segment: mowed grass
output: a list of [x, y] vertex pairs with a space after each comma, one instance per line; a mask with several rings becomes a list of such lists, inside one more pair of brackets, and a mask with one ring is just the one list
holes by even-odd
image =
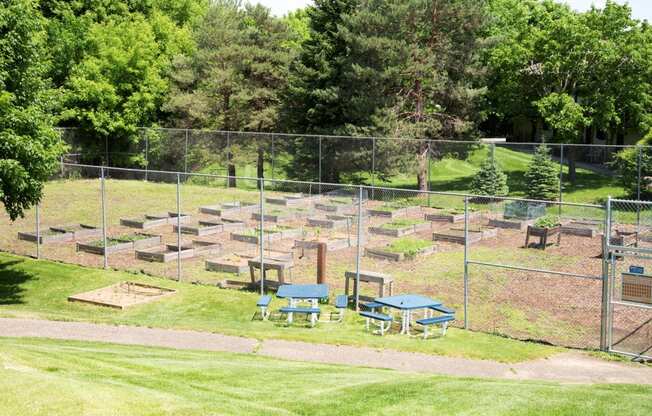
[[185, 415], [400, 415], [608, 415], [612, 414], [645, 415], [652, 413], [652, 387], [629, 385], [564, 385], [552, 383], [445, 377], [403, 373], [393, 371], [284, 361], [255, 356], [77, 342], [0, 338], [0, 413], [10, 415]]
[[[470, 193], [470, 184], [473, 177], [479, 169], [481, 164], [489, 155], [489, 149], [484, 147], [471, 152], [466, 159], [462, 159], [447, 157], [437, 161], [433, 160], [430, 167], [430, 187], [431, 191]], [[617, 177], [582, 168], [577, 168], [577, 179], [574, 185], [568, 179], [568, 168], [565, 164], [563, 168], [563, 200], [568, 202], [585, 203], [603, 203], [609, 195], [615, 198], [625, 197], [626, 193]], [[524, 197], [528, 185], [525, 181], [523, 175], [527, 170], [532, 158], [532, 154], [522, 151], [501, 147], [496, 147], [494, 157], [498, 164], [508, 177], [508, 185], [510, 189], [510, 196], [517, 197]], [[416, 171], [411, 174], [399, 174], [384, 182], [377, 180], [375, 184], [393, 187], [404, 188], [414, 188], [416, 181]], [[366, 182], [371, 183], [368, 178]]]
[[[320, 324], [315, 329], [299, 323], [289, 328], [283, 322], [251, 321], [258, 295], [254, 293], [181, 283], [157, 278], [117, 271], [107, 271], [32, 259], [0, 253], [0, 316], [13, 317], [84, 321], [113, 324], [121, 324], [163, 328], [190, 329], [265, 339], [273, 338], [311, 342], [363, 346], [507, 362], [517, 362], [551, 356], [562, 349], [535, 343], [518, 341], [493, 335], [452, 328], [445, 337], [425, 340], [403, 336], [395, 333], [382, 337], [365, 332], [363, 320], [351, 310], [342, 324]], [[175, 295], [147, 304], [133, 307], [123, 311], [103, 307], [67, 302], [67, 296], [103, 287], [125, 280], [157, 285], [177, 290]], [[277, 299], [271, 304], [274, 310], [285, 302]], [[325, 315], [333, 308], [324, 304]]]

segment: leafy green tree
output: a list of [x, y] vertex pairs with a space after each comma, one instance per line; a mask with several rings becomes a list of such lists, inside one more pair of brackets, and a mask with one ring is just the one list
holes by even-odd
[[481, 165], [479, 170], [472, 179], [470, 186], [471, 192], [476, 195], [497, 196], [506, 196], [509, 192], [509, 188], [507, 184], [507, 176], [499, 167], [492, 156], [490, 155]]
[[38, 10], [36, 2], [31, 0], [10, 0], [3, 2], [0, 12], [0, 198], [12, 221], [23, 215], [25, 210], [38, 203], [42, 196], [43, 182], [47, 180], [57, 165], [64, 148], [57, 134], [52, 127], [52, 120], [49, 114], [52, 97], [52, 93], [44, 76], [46, 70], [45, 49], [43, 19]]
[[526, 195], [528, 199], [554, 200], [559, 196], [559, 176], [558, 165], [551, 159], [548, 146], [542, 145], [537, 148], [533, 157], [524, 176], [527, 186]]
[[[195, 32], [197, 51], [192, 55], [175, 59], [172, 75], [172, 91], [164, 108], [170, 115], [170, 120], [175, 126], [189, 128], [206, 128], [226, 130], [270, 132], [277, 129], [281, 100], [281, 93], [285, 87], [293, 52], [290, 31], [283, 21], [271, 15], [269, 9], [259, 5], [242, 7], [239, 1], [225, 0], [212, 3], [205, 17]], [[261, 177], [266, 144], [247, 140], [232, 144], [233, 153], [257, 153], [258, 172]], [[235, 162], [229, 154], [229, 175], [235, 175]]]
[[86, 137], [87, 151], [92, 154], [102, 155], [106, 149], [112, 156], [112, 163], [143, 166], [145, 162], [139, 152], [135, 152], [136, 156], [129, 156], [131, 149], [139, 143], [138, 127], [151, 125], [158, 120], [160, 110], [169, 87], [165, 75], [169, 68], [171, 56], [191, 51], [192, 45], [189, 31], [174, 24], [169, 17], [156, 12], [147, 18], [136, 13], [125, 20], [110, 20], [92, 25], [87, 35], [88, 51], [77, 65], [72, 68], [71, 73], [65, 84], [65, 91], [61, 119], [78, 127], [82, 137]]
[[[518, 0], [491, 0], [490, 5], [494, 19], [489, 31], [492, 46], [483, 57], [490, 70], [488, 103], [495, 118], [507, 122], [523, 116], [536, 124], [536, 138], [542, 140], [545, 122], [553, 129], [555, 142], [581, 143], [586, 126], [590, 128], [589, 134], [596, 134], [597, 130], [607, 130], [613, 143], [629, 129], [641, 127], [649, 114], [651, 90], [649, 63], [652, 58], [651, 28], [631, 18], [631, 8], [609, 0], [603, 9], [593, 8], [585, 13], [575, 12], [566, 5], [552, 1]], [[568, 154], [569, 178], [573, 183], [576, 177], [575, 148], [570, 148]]]

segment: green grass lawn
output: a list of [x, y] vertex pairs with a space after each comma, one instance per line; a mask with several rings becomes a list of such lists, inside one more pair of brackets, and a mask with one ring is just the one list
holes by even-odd
[[565, 385], [553, 383], [446, 377], [403, 373], [393, 371], [284, 361], [255, 356], [77, 342], [0, 338], [0, 413], [19, 416], [24, 415], [204, 415], [434, 415], [608, 415], [612, 414], [647, 415], [652, 411], [652, 387], [628, 385]]
[[[365, 332], [363, 321], [350, 310], [344, 322], [340, 324], [322, 324], [312, 329], [302, 325], [286, 327], [284, 323], [251, 321], [258, 295], [254, 293], [181, 283], [147, 276], [115, 271], [107, 271], [32, 259], [0, 253], [0, 316], [84, 321], [166, 328], [190, 329], [265, 339], [273, 338], [311, 342], [365, 346], [479, 359], [488, 359], [503, 362], [516, 362], [550, 356], [561, 349], [540, 344], [513, 340], [493, 335], [452, 328], [444, 338], [425, 340], [394, 334], [382, 337]], [[179, 291], [174, 296], [122, 311], [101, 307], [67, 302], [67, 296], [107, 286], [125, 280], [159, 285]], [[275, 299], [271, 307], [276, 308], [285, 303]]]

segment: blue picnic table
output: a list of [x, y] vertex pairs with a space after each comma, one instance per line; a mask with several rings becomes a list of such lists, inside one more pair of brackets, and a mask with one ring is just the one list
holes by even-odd
[[329, 287], [325, 284], [293, 284], [291, 285], [281, 285], [277, 291], [277, 297], [288, 299], [288, 323], [292, 323], [293, 317], [293, 312], [290, 310], [297, 309], [298, 302], [310, 302], [312, 310], [310, 314], [311, 316], [311, 322], [313, 326], [316, 320], [316, 315], [315, 311], [318, 311], [318, 301], [329, 296]]
[[442, 302], [421, 295], [407, 294], [400, 295], [377, 298], [374, 301], [379, 304], [392, 308], [400, 310], [402, 312], [401, 333], [404, 334], [409, 334], [411, 315], [413, 311], [422, 309], [425, 310], [425, 316], [428, 317], [430, 312], [430, 307], [438, 307], [442, 306]]

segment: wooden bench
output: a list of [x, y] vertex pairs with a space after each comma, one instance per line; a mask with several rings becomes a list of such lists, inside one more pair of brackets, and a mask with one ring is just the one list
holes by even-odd
[[[267, 280], [267, 270], [276, 270], [278, 277], [278, 281], [281, 285], [285, 283], [285, 272], [287, 271], [291, 273], [291, 270], [294, 265], [293, 261], [283, 260], [277, 259], [265, 258], [263, 263], [264, 263], [263, 277]], [[248, 264], [250, 271], [251, 282], [256, 284], [255, 274], [255, 270], [261, 268], [261, 263], [260, 258], [248, 260]]]
[[[389, 296], [393, 295], [393, 278], [389, 275], [377, 272], [360, 270], [360, 282], [377, 284], [379, 288], [379, 297], [385, 297], [385, 288], [387, 285]], [[355, 283], [357, 275], [356, 271], [347, 271], [345, 274], [345, 293], [348, 297], [349, 291], [349, 280], [353, 280], [353, 297], [355, 298], [357, 291]], [[371, 301], [373, 298], [366, 296], [360, 296], [360, 299]]]

